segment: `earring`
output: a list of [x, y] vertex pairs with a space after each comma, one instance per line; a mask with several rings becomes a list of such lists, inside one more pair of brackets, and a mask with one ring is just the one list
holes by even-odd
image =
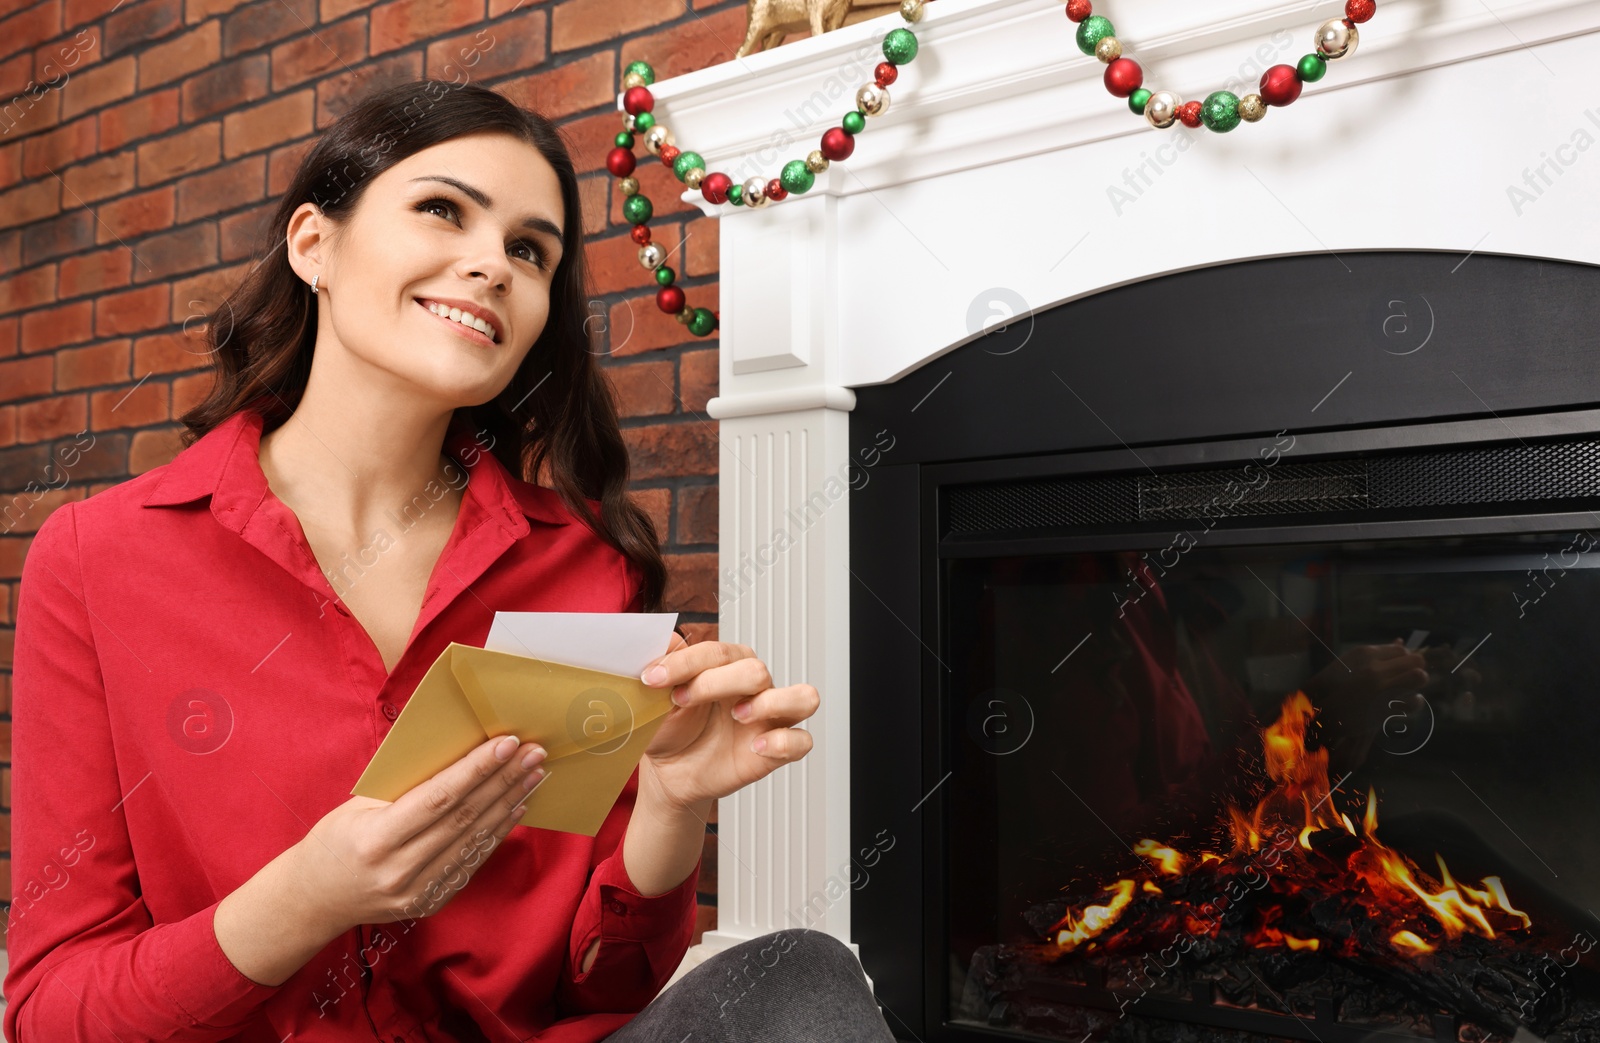
[[317, 282], [320, 276], [321, 275], [314, 275], [311, 283], [311, 287], [313, 294], [318, 294]]

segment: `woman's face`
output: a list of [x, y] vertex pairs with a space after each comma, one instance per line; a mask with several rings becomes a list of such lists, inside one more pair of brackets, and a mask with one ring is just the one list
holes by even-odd
[[[563, 208], [559, 180], [538, 150], [509, 135], [489, 132], [466, 135], [429, 147], [402, 160], [372, 180], [336, 243], [327, 240], [333, 224], [308, 202], [291, 217], [288, 236], [291, 263], [307, 282], [319, 272], [317, 356], [331, 347], [342, 363], [336, 370], [376, 369], [410, 391], [432, 396], [447, 408], [488, 402], [505, 387], [546, 324], [552, 276], [562, 256]], [[496, 329], [487, 335], [430, 312], [428, 302], [474, 306]]]

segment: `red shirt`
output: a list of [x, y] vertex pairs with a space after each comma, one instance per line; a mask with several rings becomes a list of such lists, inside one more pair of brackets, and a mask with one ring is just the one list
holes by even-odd
[[[14, 679], [13, 899], [3, 1035], [12, 1043], [68, 1043], [81, 1040], [330, 1041], [594, 1041], [614, 1032], [657, 993], [678, 966], [692, 936], [698, 866], [674, 891], [643, 898], [625, 872], [621, 844], [637, 790], [637, 768], [595, 838], [518, 826], [442, 911], [407, 923], [365, 925], [336, 939], [282, 985], [258, 985], [234, 967], [218, 945], [212, 922], [217, 904], [343, 801], [426, 670], [449, 641], [482, 645], [496, 611], [637, 611], [638, 571], [565, 509], [554, 491], [513, 478], [458, 415], [445, 445], [469, 476], [455, 526], [431, 576], [419, 618], [393, 674], [318, 566], [296, 516], [269, 490], [257, 458], [263, 418], [247, 410], [229, 418], [162, 467], [54, 512], [39, 529], [25, 561], [17, 616]], [[590, 941], [602, 940], [590, 972], [574, 974]]]

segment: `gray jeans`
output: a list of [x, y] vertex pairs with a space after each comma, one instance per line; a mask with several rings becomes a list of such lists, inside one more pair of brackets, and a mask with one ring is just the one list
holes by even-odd
[[763, 1043], [892, 1043], [894, 1038], [877, 1005], [855, 954], [832, 935], [809, 929], [791, 929], [760, 936], [715, 953], [656, 996], [634, 1019], [607, 1038], [607, 1043]]

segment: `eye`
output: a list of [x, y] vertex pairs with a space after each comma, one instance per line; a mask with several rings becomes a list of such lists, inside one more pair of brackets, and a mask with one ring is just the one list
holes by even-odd
[[[523, 249], [528, 251], [530, 256], [524, 258], [533, 263], [542, 270], [550, 270], [546, 251], [541, 247], [526, 240], [517, 240], [508, 247], [513, 250]], [[435, 196], [421, 201], [414, 209], [418, 212], [428, 212], [437, 207], [455, 213], [457, 208], [454, 202], [444, 197]]]

